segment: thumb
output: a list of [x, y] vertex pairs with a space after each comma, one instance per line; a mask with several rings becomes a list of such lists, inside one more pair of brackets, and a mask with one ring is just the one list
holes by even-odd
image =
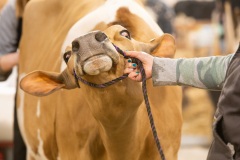
[[144, 52], [138, 51], [127, 51], [129, 52], [125, 52], [127, 56], [139, 59], [141, 62], [146, 63], [147, 61], [151, 56], [148, 54]]
[[126, 56], [129, 56], [130, 57], [139, 59], [140, 56], [141, 58], [140, 54], [141, 56], [141, 52], [135, 51], [125, 51]]

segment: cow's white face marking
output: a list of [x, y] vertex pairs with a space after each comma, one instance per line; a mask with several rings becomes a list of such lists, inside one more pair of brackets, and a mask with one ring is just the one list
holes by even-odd
[[38, 99], [36, 111], [36, 115], [39, 119], [40, 115], [41, 107], [40, 103], [40, 99]]
[[[147, 12], [147, 11], [143, 9], [140, 5], [133, 0], [120, 0], [122, 1], [116, 0], [107, 0], [104, 4], [97, 9], [92, 12], [88, 14], [82, 18], [72, 26], [68, 33], [62, 46], [61, 53], [64, 53], [67, 46], [69, 46], [74, 39], [82, 35], [87, 33], [95, 28], [95, 26], [101, 22], [108, 23], [113, 22], [116, 16], [116, 13], [119, 8], [124, 7], [128, 8], [133, 14], [139, 15], [149, 26], [153, 31], [160, 35], [164, 34], [157, 24], [153, 19]], [[61, 67], [61, 71], [63, 71], [66, 67], [66, 65], [64, 61], [62, 61]]]

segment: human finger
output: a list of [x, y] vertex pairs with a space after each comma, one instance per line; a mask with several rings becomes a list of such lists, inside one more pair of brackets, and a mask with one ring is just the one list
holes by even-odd
[[134, 71], [134, 69], [132, 68], [125, 68], [124, 70], [124, 74], [128, 74]]
[[127, 63], [132, 63], [132, 59], [130, 58], [129, 58], [124, 61]]
[[130, 73], [129, 73], [128, 77], [133, 80], [136, 81], [141, 82], [142, 81], [142, 77], [138, 70]]
[[143, 52], [135, 51], [125, 51], [126, 56], [137, 58], [139, 59], [141, 57], [142, 53]]
[[138, 67], [139, 66], [135, 63], [130, 63], [126, 64], [125, 68], [133, 68], [134, 69]]

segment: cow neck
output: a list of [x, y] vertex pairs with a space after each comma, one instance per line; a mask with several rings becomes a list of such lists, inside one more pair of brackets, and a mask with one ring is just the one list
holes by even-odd
[[[150, 105], [147, 93], [146, 82], [146, 76], [145, 71], [143, 67], [143, 65], [141, 61], [135, 58], [131, 58], [133, 62], [135, 62], [138, 64], [142, 78], [142, 90], [144, 98], [147, 111], [150, 123], [150, 124], [155, 142], [160, 156], [162, 160], [165, 160], [165, 156], [163, 152], [157, 132], [152, 114]], [[127, 77], [128, 74], [124, 74], [124, 75], [113, 80], [105, 83], [103, 84], [97, 84], [89, 82], [86, 81], [76, 75], [75, 71], [74, 70], [74, 75], [77, 83], [78, 83], [77, 80], [79, 80], [83, 82], [85, 84], [92, 87], [99, 88], [104, 88], [114, 84], [123, 79]], [[120, 54], [124, 56], [125, 59], [130, 58], [125, 55], [125, 54], [120, 48], [113, 44], [115, 48]]]
[[136, 126], [137, 120], [136, 115], [134, 115], [129, 118], [124, 125], [125, 126], [117, 126], [119, 127], [115, 129], [111, 129], [104, 127], [100, 127], [100, 134], [101, 136], [107, 152], [106, 152], [110, 158], [109, 159], [117, 160], [130, 159], [135, 159], [136, 157], [135, 153], [139, 152], [139, 148], [141, 141], [139, 141], [139, 138], [142, 138], [138, 136], [139, 132], [137, 132], [137, 124]]

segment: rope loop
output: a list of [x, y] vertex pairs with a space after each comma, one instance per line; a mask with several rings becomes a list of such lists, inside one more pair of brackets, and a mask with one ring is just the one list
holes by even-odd
[[[131, 58], [133, 62], [138, 64], [137, 65], [139, 66], [140, 72], [142, 76], [142, 90], [148, 115], [151, 128], [156, 145], [160, 156], [162, 160], [166, 160], [165, 157], [163, 150], [160, 143], [154, 121], [148, 97], [146, 83], [146, 76], [145, 71], [143, 65], [141, 61], [135, 58]], [[75, 70], [73, 70], [73, 71], [76, 81], [78, 80], [87, 85], [96, 88], [104, 88], [116, 83], [119, 81], [124, 79], [128, 77], [128, 74], [124, 74], [121, 76], [108, 82], [101, 84], [97, 84], [89, 82], [77, 76]], [[125, 59], [127, 59], [131, 57], [126, 56], [124, 52], [118, 47], [113, 44], [113, 45], [118, 52], [122, 55], [123, 55]], [[78, 86], [80, 87], [79, 84]]]

